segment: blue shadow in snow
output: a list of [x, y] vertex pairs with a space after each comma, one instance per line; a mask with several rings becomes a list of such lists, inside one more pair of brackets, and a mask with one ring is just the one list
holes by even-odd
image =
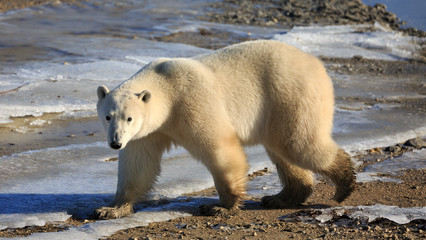
[[[77, 218], [84, 219], [93, 217], [93, 210], [101, 206], [105, 206], [113, 201], [114, 195], [112, 194], [18, 194], [15, 193], [11, 194], [0, 194], [0, 214], [34, 214], [47, 213], [64, 212]], [[213, 204], [218, 203], [218, 198], [204, 198], [206, 197], [197, 198], [177, 197], [179, 198], [145, 201], [140, 203], [135, 206], [136, 212], [153, 211], [163, 211], [167, 210], [182, 211], [194, 214], [198, 214], [198, 206], [205, 204]]]
[[111, 194], [20, 194], [15, 193], [11, 194], [0, 194], [0, 214], [28, 214], [43, 213], [66, 212], [71, 215], [82, 217], [84, 217], [92, 212], [97, 207], [107, 205], [112, 201], [114, 196]]

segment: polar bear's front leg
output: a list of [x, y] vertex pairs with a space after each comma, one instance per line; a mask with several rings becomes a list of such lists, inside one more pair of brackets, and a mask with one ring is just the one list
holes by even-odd
[[211, 173], [214, 179], [216, 190], [218, 191], [220, 203], [219, 206], [213, 205], [204, 205], [200, 207], [200, 213], [203, 215], [233, 215], [239, 208], [245, 194], [245, 187], [247, 179], [247, 172], [248, 166], [245, 153], [236, 134], [229, 133], [224, 137], [217, 140], [219, 140], [215, 145], [218, 147], [214, 150], [202, 160]]
[[167, 147], [164, 141], [154, 141], [159, 139], [151, 136], [151, 138], [129, 142], [125, 148], [119, 152], [119, 168], [117, 190], [115, 199], [108, 207], [101, 207], [95, 210], [95, 214], [98, 219], [111, 219], [124, 217], [133, 213], [133, 207], [136, 202], [147, 195], [154, 185], [156, 178], [160, 172], [160, 161], [163, 151]]

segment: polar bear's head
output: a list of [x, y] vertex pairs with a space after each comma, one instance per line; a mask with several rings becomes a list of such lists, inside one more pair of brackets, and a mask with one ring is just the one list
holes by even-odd
[[125, 147], [128, 142], [138, 137], [138, 134], [142, 128], [147, 113], [145, 104], [146, 105], [150, 100], [151, 95], [149, 91], [145, 90], [139, 93], [135, 93], [119, 91], [112, 91], [110, 92], [106, 86], [99, 86], [97, 91], [98, 99], [97, 107], [98, 115], [104, 127], [108, 134], [108, 143], [110, 147], [117, 150]]

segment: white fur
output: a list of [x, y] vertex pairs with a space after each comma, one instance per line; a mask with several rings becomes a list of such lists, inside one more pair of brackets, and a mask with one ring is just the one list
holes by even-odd
[[[108, 133], [108, 142], [119, 141], [122, 145], [119, 156], [119, 177], [116, 202], [112, 205], [118, 207], [124, 204], [132, 204], [142, 197], [151, 189], [160, 170], [159, 162], [162, 154], [172, 144], [180, 145], [184, 147], [207, 167], [213, 175], [222, 205], [229, 208], [237, 205], [243, 193], [246, 179], [247, 164], [242, 145], [263, 144], [278, 166], [295, 165], [294, 169], [307, 177], [300, 177], [310, 183], [311, 171], [320, 171], [328, 168], [332, 163], [338, 149], [331, 136], [334, 99], [332, 84], [322, 64], [318, 59], [284, 43], [264, 40], [243, 43], [225, 48], [212, 53], [191, 58], [160, 59], [149, 64], [132, 77], [110, 92], [105, 86], [98, 89], [98, 114]], [[150, 98], [145, 101], [139, 97], [143, 91], [150, 93]], [[286, 172], [293, 172], [292, 168], [288, 167]], [[111, 117], [110, 121], [105, 120], [107, 115]], [[131, 116], [132, 122], [126, 121]]]

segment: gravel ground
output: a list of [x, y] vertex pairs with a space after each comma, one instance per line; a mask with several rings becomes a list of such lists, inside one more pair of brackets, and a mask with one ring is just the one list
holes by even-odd
[[[392, 221], [382, 218], [377, 219], [369, 223], [364, 220], [352, 219], [346, 214], [336, 216], [330, 221], [322, 223], [314, 219], [324, 208], [343, 206], [354, 206], [379, 204], [403, 207], [423, 207], [426, 203], [426, 169], [421, 170], [406, 170], [403, 174], [395, 177], [403, 181], [402, 183], [378, 182], [357, 183], [357, 190], [342, 204], [338, 204], [330, 200], [335, 190], [327, 180], [319, 179], [313, 194], [301, 208], [272, 210], [262, 208], [259, 203], [259, 199], [249, 197], [243, 209], [236, 216], [220, 217], [194, 216], [175, 219], [166, 222], [152, 223], [147, 226], [128, 229], [120, 231], [106, 239], [219, 239], [349, 239], [424, 239], [426, 235], [426, 220], [416, 220], [406, 224], [398, 224]], [[363, 171], [366, 167], [393, 157], [400, 156], [407, 151], [411, 151], [415, 148], [401, 144], [400, 145], [371, 149], [355, 158], [363, 162], [358, 168], [357, 172]], [[213, 188], [194, 194], [194, 196], [216, 196], [216, 192]], [[264, 170], [255, 174], [254, 178], [268, 171]], [[424, 142], [417, 147], [426, 147]]]
[[284, 0], [280, 1], [272, 0], [224, 0], [219, 2], [212, 4], [212, 11], [206, 15], [203, 19], [214, 22], [233, 24], [242, 24], [266, 26], [299, 26], [316, 24], [323, 25], [363, 24], [373, 24], [376, 22], [386, 25], [395, 30], [399, 30], [411, 35], [416, 36], [425, 37], [426, 33], [420, 30], [410, 27], [402, 29], [406, 22], [401, 20], [393, 13], [386, 11], [386, 6], [382, 4], [377, 4], [373, 7], [363, 4], [361, 0], [294, 0]]
[[[352, 220], [346, 215], [338, 216], [325, 223], [312, 220], [321, 209], [338, 206], [354, 206], [379, 204], [403, 207], [424, 207], [426, 203], [426, 169], [420, 170], [408, 170], [396, 177], [403, 181], [399, 183], [380, 182], [358, 183], [356, 191], [342, 204], [338, 204], [331, 200], [334, 190], [330, 183], [323, 179], [319, 179], [313, 194], [301, 208], [271, 210], [262, 208], [257, 199], [248, 196], [244, 207], [236, 216], [220, 217], [197, 216], [181, 218], [120, 231], [105, 239], [344, 239], [348, 238], [359, 239], [426, 239], [426, 220], [413, 221], [407, 224], [400, 224], [384, 219], [378, 219], [370, 223], [360, 220]], [[377, 21], [394, 29], [425, 38], [425, 32], [410, 28], [401, 31], [403, 22], [391, 13], [387, 12], [384, 5], [369, 7], [356, 0], [351, 1], [337, 0], [316, 1], [312, 0], [291, 1], [255, 0], [225, 0], [220, 2], [214, 2], [204, 18], [209, 21], [232, 24], [245, 24], [277, 27], [282, 26], [289, 27], [298, 25], [321, 24], [357, 24], [364, 23], [371, 24]], [[350, 59], [322, 58], [329, 71], [348, 75], [355, 74], [394, 76], [399, 75], [413, 75], [424, 76], [426, 66], [424, 61], [383, 61], [369, 60], [358, 56]], [[198, 33], [181, 32], [153, 39], [158, 41], [179, 42], [212, 49], [216, 49], [233, 43], [249, 40], [225, 31], [199, 29]], [[364, 163], [356, 171], [361, 172], [368, 166], [400, 155], [415, 148], [401, 143], [400, 145], [371, 149], [355, 157]], [[26, 236], [38, 232], [61, 231], [70, 227], [94, 221], [89, 219], [71, 219], [64, 223], [51, 223], [41, 227], [28, 227], [16, 229], [8, 229], [0, 231], [0, 237], [11, 237]], [[1, 0], [0, 11], [5, 11], [40, 4], [56, 2], [48, 0]], [[411, 106], [423, 114], [426, 112], [424, 98], [405, 102], [406, 107]], [[187, 196], [215, 196], [216, 191], [212, 188]], [[23, 141], [23, 145], [13, 145], [13, 153], [29, 147]], [[264, 174], [268, 169], [255, 173], [251, 178]], [[77, 4], [78, 0], [61, 0], [64, 2]], [[413, 86], [411, 88], [425, 89], [425, 85]], [[312, 219], [305, 222], [300, 219]], [[1, 137], [8, 133], [0, 133]], [[71, 138], [64, 141], [72, 141]]]

